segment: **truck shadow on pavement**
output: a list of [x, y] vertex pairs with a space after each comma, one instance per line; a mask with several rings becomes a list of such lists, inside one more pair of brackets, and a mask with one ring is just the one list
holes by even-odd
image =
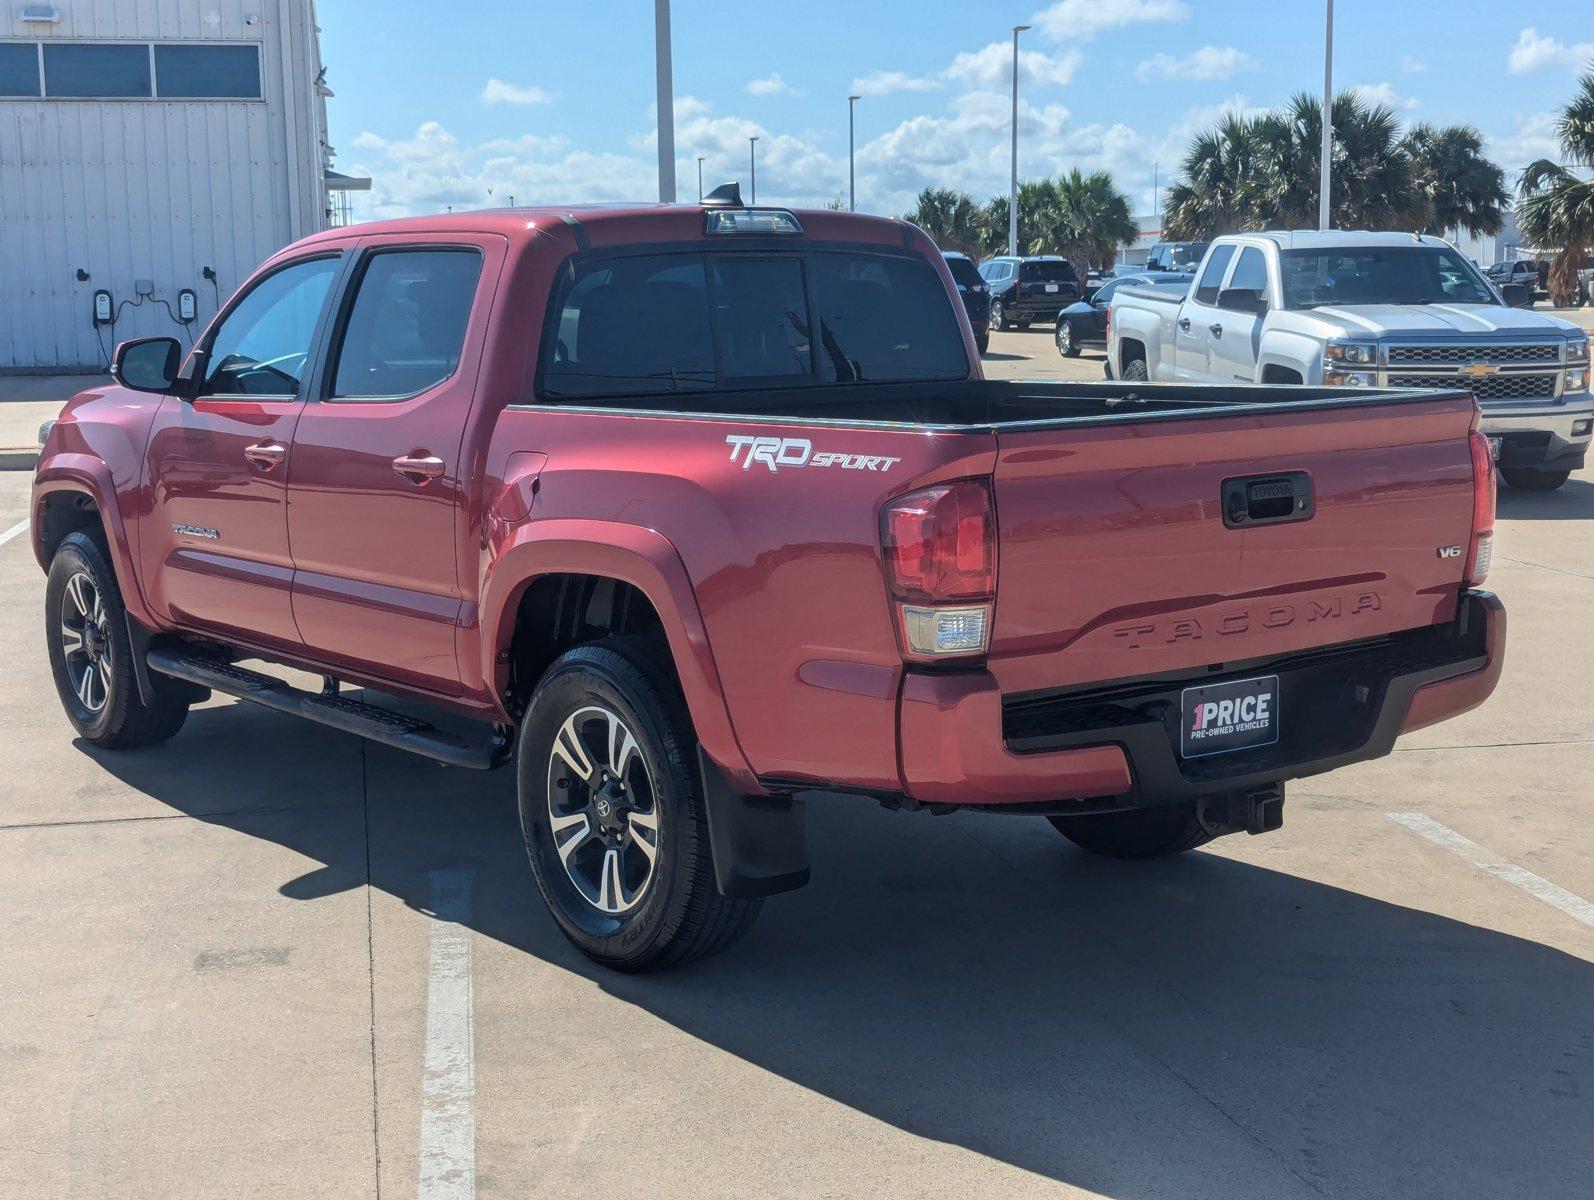
[[1499, 518], [1537, 520], [1594, 519], [1594, 482], [1574, 477], [1553, 492], [1537, 492], [1521, 491], [1502, 484], [1497, 494], [1497, 509]]
[[[1111, 1197], [1490, 1197], [1586, 1197], [1594, 1163], [1594, 969], [1584, 960], [1530, 941], [1207, 852], [1155, 864], [1116, 864], [1084, 856], [1037, 819], [886, 813], [865, 800], [817, 796], [810, 805], [815, 880], [807, 890], [772, 900], [746, 940], [722, 956], [683, 970], [639, 979], [598, 970], [568, 947], [544, 911], [521, 848], [512, 774], [451, 771], [372, 745], [363, 749], [369, 842], [349, 813], [361, 796], [318, 796], [284, 809], [246, 768], [295, 752], [302, 725], [237, 706], [202, 709], [170, 749], [96, 757], [108, 771], [179, 812], [287, 847], [323, 865], [280, 887], [305, 903], [367, 883], [425, 913], [434, 870], [474, 871], [473, 931], [582, 978], [699, 1040], [896, 1128]], [[488, 1027], [477, 1029], [478, 1073], [513, 1068], [493, 1055]], [[905, 1191], [937, 1189], [907, 1157], [896, 1170]], [[786, 1178], [777, 1142], [756, 1176]], [[1501, 907], [1524, 902], [1502, 885]]]

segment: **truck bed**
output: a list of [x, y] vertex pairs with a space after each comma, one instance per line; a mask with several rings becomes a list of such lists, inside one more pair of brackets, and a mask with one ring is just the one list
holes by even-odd
[[1369, 389], [1229, 384], [1103, 383], [963, 380], [946, 382], [831, 385], [672, 393], [523, 406], [592, 412], [829, 424], [853, 426], [987, 433], [1235, 415], [1253, 411], [1307, 411], [1429, 402], [1466, 393], [1434, 390], [1374, 391]]

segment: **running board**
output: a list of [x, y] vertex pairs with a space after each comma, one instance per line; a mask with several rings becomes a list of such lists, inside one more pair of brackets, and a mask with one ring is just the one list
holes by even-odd
[[145, 659], [149, 670], [206, 687], [277, 711], [287, 713], [454, 766], [484, 770], [499, 766], [504, 758], [499, 740], [482, 744], [470, 744], [435, 728], [423, 720], [336, 695], [305, 692], [277, 678], [172, 647], [151, 649]]

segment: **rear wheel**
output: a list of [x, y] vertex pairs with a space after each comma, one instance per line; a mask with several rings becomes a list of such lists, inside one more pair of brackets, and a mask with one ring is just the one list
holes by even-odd
[[670, 966], [717, 953], [747, 931], [762, 901], [726, 899], [718, 890], [710, 850], [703, 789], [695, 759], [695, 739], [685, 706], [673, 681], [630, 639], [619, 638], [575, 648], [556, 661], [540, 682], [523, 721], [517, 754], [518, 793], [522, 828], [533, 871], [548, 908], [565, 936], [590, 959], [620, 970], [638, 972]]
[[1058, 351], [1063, 357], [1077, 357], [1080, 352], [1071, 321], [1062, 318], [1057, 324], [1055, 338]]
[[1567, 482], [1571, 474], [1570, 470], [1548, 471], [1523, 468], [1502, 468], [1500, 474], [1512, 488], [1527, 491], [1554, 491]]
[[994, 331], [1002, 331], [1006, 329], [1005, 312], [1002, 301], [998, 299], [991, 299], [989, 315], [989, 328]]
[[1148, 381], [1147, 363], [1142, 359], [1134, 359], [1125, 366], [1122, 376], [1123, 381]]
[[1194, 849], [1214, 836], [1201, 825], [1194, 802], [1085, 816], [1052, 816], [1047, 818], [1055, 828], [1076, 845], [1092, 853], [1127, 860], [1163, 857]]
[[976, 337], [976, 341], [978, 352], [982, 355], [987, 354], [989, 347], [989, 331], [981, 331]]
[[1028, 318], [1019, 317], [1015, 319], [1014, 323], [1016, 328], [1020, 330], [1029, 330], [1032, 321]]
[[125, 612], [116, 577], [102, 547], [85, 532], [67, 535], [55, 552], [48, 575], [45, 607], [48, 654], [57, 690], [70, 723], [87, 742], [109, 749], [127, 749], [163, 742], [177, 733], [186, 719], [188, 704], [156, 688], [148, 703], [140, 696]]

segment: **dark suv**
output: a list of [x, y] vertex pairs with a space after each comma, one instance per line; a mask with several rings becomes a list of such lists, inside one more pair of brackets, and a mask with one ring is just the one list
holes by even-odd
[[1078, 276], [1068, 259], [1055, 256], [1011, 257], [1003, 256], [987, 260], [978, 270], [990, 289], [990, 329], [997, 330], [1016, 328], [1025, 329], [1035, 320], [1054, 321], [1061, 309], [1081, 299], [1082, 291]]
[[980, 353], [985, 354], [988, 348], [989, 329], [990, 291], [972, 259], [961, 253], [947, 250], [943, 255], [963, 303], [973, 330]]

